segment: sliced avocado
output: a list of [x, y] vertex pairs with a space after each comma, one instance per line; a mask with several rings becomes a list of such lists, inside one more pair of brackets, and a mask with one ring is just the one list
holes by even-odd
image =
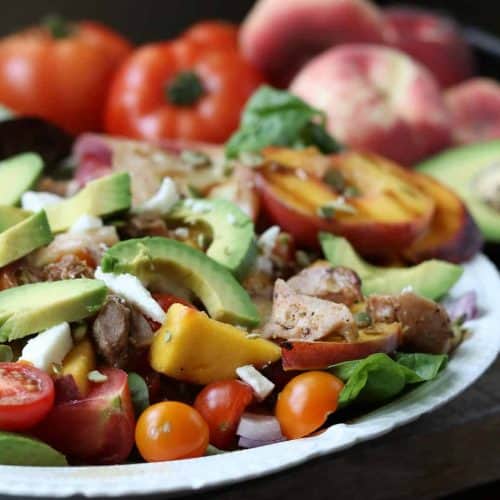
[[436, 301], [446, 294], [462, 275], [463, 271], [462, 267], [443, 261], [433, 259], [414, 266], [403, 268], [385, 268], [369, 264], [360, 257], [346, 239], [327, 233], [320, 233], [320, 240], [323, 252], [330, 263], [336, 266], [343, 266], [353, 269], [358, 274], [362, 281], [362, 289], [365, 296], [376, 293], [387, 294], [397, 294], [407, 287], [411, 287], [415, 293]]
[[6, 465], [29, 466], [67, 466], [67, 459], [62, 454], [43, 442], [23, 435], [7, 432], [0, 432], [0, 465]]
[[169, 220], [178, 221], [188, 224], [200, 223], [208, 226], [212, 237], [212, 241], [206, 252], [209, 257], [230, 270], [234, 274], [239, 277], [244, 276], [254, 261], [257, 253], [255, 234], [253, 222], [241, 209], [229, 201], [220, 199], [186, 199], [177, 203], [167, 217]]
[[32, 153], [23, 153], [4, 160], [0, 162], [0, 200], [3, 205], [17, 205], [20, 201], [22, 194], [33, 187], [41, 174], [43, 169], [43, 161], [39, 155]]
[[454, 190], [464, 200], [487, 241], [500, 242], [500, 140], [494, 140], [460, 147], [448, 150], [425, 161], [417, 166], [418, 170], [434, 177]]
[[107, 288], [101, 281], [89, 279], [74, 279], [49, 282], [43, 282], [15, 287], [0, 292], [0, 342], [9, 341], [39, 332], [63, 322], [72, 322], [81, 320], [94, 314], [101, 308], [106, 298]]
[[0, 205], [0, 233], [24, 220], [29, 217], [33, 213], [21, 209], [16, 207], [4, 205]]
[[56, 204], [47, 207], [46, 209], [52, 231], [59, 232], [69, 229], [76, 220], [81, 216], [85, 214], [101, 217], [118, 213], [129, 209], [131, 205], [130, 177], [128, 173], [116, 173], [90, 182], [80, 191], [73, 197]]
[[43, 210], [21, 221], [0, 233], [0, 268], [30, 253], [34, 250], [52, 241], [53, 237], [45, 211]]
[[227, 269], [200, 251], [178, 241], [162, 237], [148, 237], [139, 239], [132, 239], [119, 243], [108, 250], [102, 259], [101, 266], [104, 272], [121, 273], [130, 273], [136, 275], [147, 286], [160, 286], [163, 281], [171, 282], [189, 289], [201, 300], [212, 318], [225, 322], [247, 326], [256, 326], [259, 322], [259, 316], [255, 306], [246, 292]]

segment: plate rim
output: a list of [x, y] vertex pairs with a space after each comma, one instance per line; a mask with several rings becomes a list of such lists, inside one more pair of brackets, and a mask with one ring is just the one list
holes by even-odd
[[[494, 264], [484, 254], [478, 254], [473, 260], [465, 264], [464, 276], [453, 290], [464, 288], [464, 280], [473, 282], [480, 298], [480, 305], [487, 306], [486, 314], [471, 324], [474, 334], [457, 349], [444, 372], [435, 380], [421, 385], [409, 393], [357, 419], [352, 423], [342, 423], [333, 425], [320, 435], [232, 453], [171, 462], [148, 464], [143, 463], [111, 466], [53, 467], [0, 466], [0, 494], [19, 496], [42, 497], [62, 497], [81, 495], [89, 497], [156, 494], [175, 495], [219, 487], [264, 476], [299, 465], [317, 457], [339, 452], [360, 442], [370, 440], [388, 433], [398, 427], [409, 423], [447, 403], [473, 384], [489, 367], [497, 357], [500, 347], [500, 342], [490, 325], [500, 323], [500, 309], [494, 309], [495, 299], [500, 298], [500, 276]], [[478, 364], [470, 364], [464, 372], [463, 361], [472, 357]], [[245, 465], [245, 470], [237, 468], [241, 463]], [[444, 392], [436, 392], [444, 387]]]

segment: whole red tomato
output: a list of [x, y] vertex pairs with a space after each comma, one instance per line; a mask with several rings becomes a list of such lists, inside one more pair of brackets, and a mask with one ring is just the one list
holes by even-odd
[[238, 26], [227, 21], [211, 20], [204, 20], [193, 25], [183, 33], [183, 37], [197, 42], [206, 47], [222, 49], [238, 49]]
[[18, 113], [39, 116], [53, 122], [75, 134], [87, 130], [102, 129], [102, 112], [110, 83], [117, 67], [131, 50], [131, 45], [122, 37], [108, 28], [95, 22], [86, 21], [77, 23], [67, 23], [59, 19], [55, 18], [38, 27], [31, 28], [0, 40], [0, 102]]
[[221, 449], [230, 449], [234, 447], [236, 443], [236, 430], [241, 417], [247, 406], [252, 402], [253, 396], [253, 392], [250, 386], [238, 380], [226, 380], [210, 383], [197, 395], [194, 406], [208, 424], [210, 431], [210, 443]]
[[193, 40], [181, 38], [175, 41], [148, 45], [136, 50], [122, 66], [113, 83], [107, 105], [105, 123], [107, 132], [118, 135], [154, 140], [169, 138], [179, 138], [210, 142], [224, 142], [238, 126], [241, 110], [248, 98], [263, 81], [260, 73], [246, 62], [238, 52], [233, 49], [225, 50], [206, 48]]

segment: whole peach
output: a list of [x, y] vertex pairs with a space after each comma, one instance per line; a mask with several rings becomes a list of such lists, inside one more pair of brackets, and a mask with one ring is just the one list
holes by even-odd
[[387, 47], [362, 44], [345, 45], [326, 51], [309, 62], [294, 79], [290, 87], [292, 92], [310, 104], [326, 112], [328, 130], [338, 140], [354, 148], [374, 152], [408, 166], [448, 146], [451, 139], [450, 117], [437, 83], [428, 70], [401, 52]]

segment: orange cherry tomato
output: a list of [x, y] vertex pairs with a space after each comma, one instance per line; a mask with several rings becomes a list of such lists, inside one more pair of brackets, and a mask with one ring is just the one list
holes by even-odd
[[239, 29], [237, 25], [226, 21], [214, 20], [207, 20], [196, 23], [183, 33], [182, 37], [200, 43], [202, 46], [207, 47], [221, 49], [238, 49], [238, 35]]
[[117, 67], [131, 50], [131, 45], [122, 37], [110, 29], [95, 22], [67, 23], [60, 19], [53, 19], [42, 26], [31, 28], [0, 40], [0, 102], [18, 113], [39, 116], [53, 122], [74, 134], [87, 130], [102, 129], [102, 112], [110, 83]]
[[240, 113], [248, 98], [263, 81], [259, 72], [247, 63], [237, 51], [205, 48], [195, 41], [181, 38], [172, 42], [151, 44], [137, 49], [122, 66], [113, 83], [106, 108], [106, 131], [112, 134], [156, 141], [169, 138], [176, 138], [217, 143], [224, 142], [239, 124]]
[[141, 415], [137, 423], [135, 434], [136, 445], [141, 455], [146, 461], [151, 462], [200, 457], [205, 453], [209, 440], [209, 430], [208, 426], [196, 409], [183, 403], [172, 401], [168, 401], [155, 404], [146, 409]]
[[253, 401], [253, 391], [251, 387], [245, 383], [237, 380], [223, 380], [209, 384], [197, 395], [194, 405], [208, 424], [210, 429], [210, 443], [221, 449], [232, 449], [236, 444], [236, 430], [242, 415], [246, 408]]
[[344, 385], [340, 379], [326, 372], [316, 371], [309, 371], [301, 374], [293, 378], [285, 387], [279, 395], [275, 410], [275, 414], [280, 424], [282, 432], [288, 439], [294, 439], [306, 436], [320, 428], [325, 422], [329, 414], [333, 413], [337, 408], [339, 395]]

